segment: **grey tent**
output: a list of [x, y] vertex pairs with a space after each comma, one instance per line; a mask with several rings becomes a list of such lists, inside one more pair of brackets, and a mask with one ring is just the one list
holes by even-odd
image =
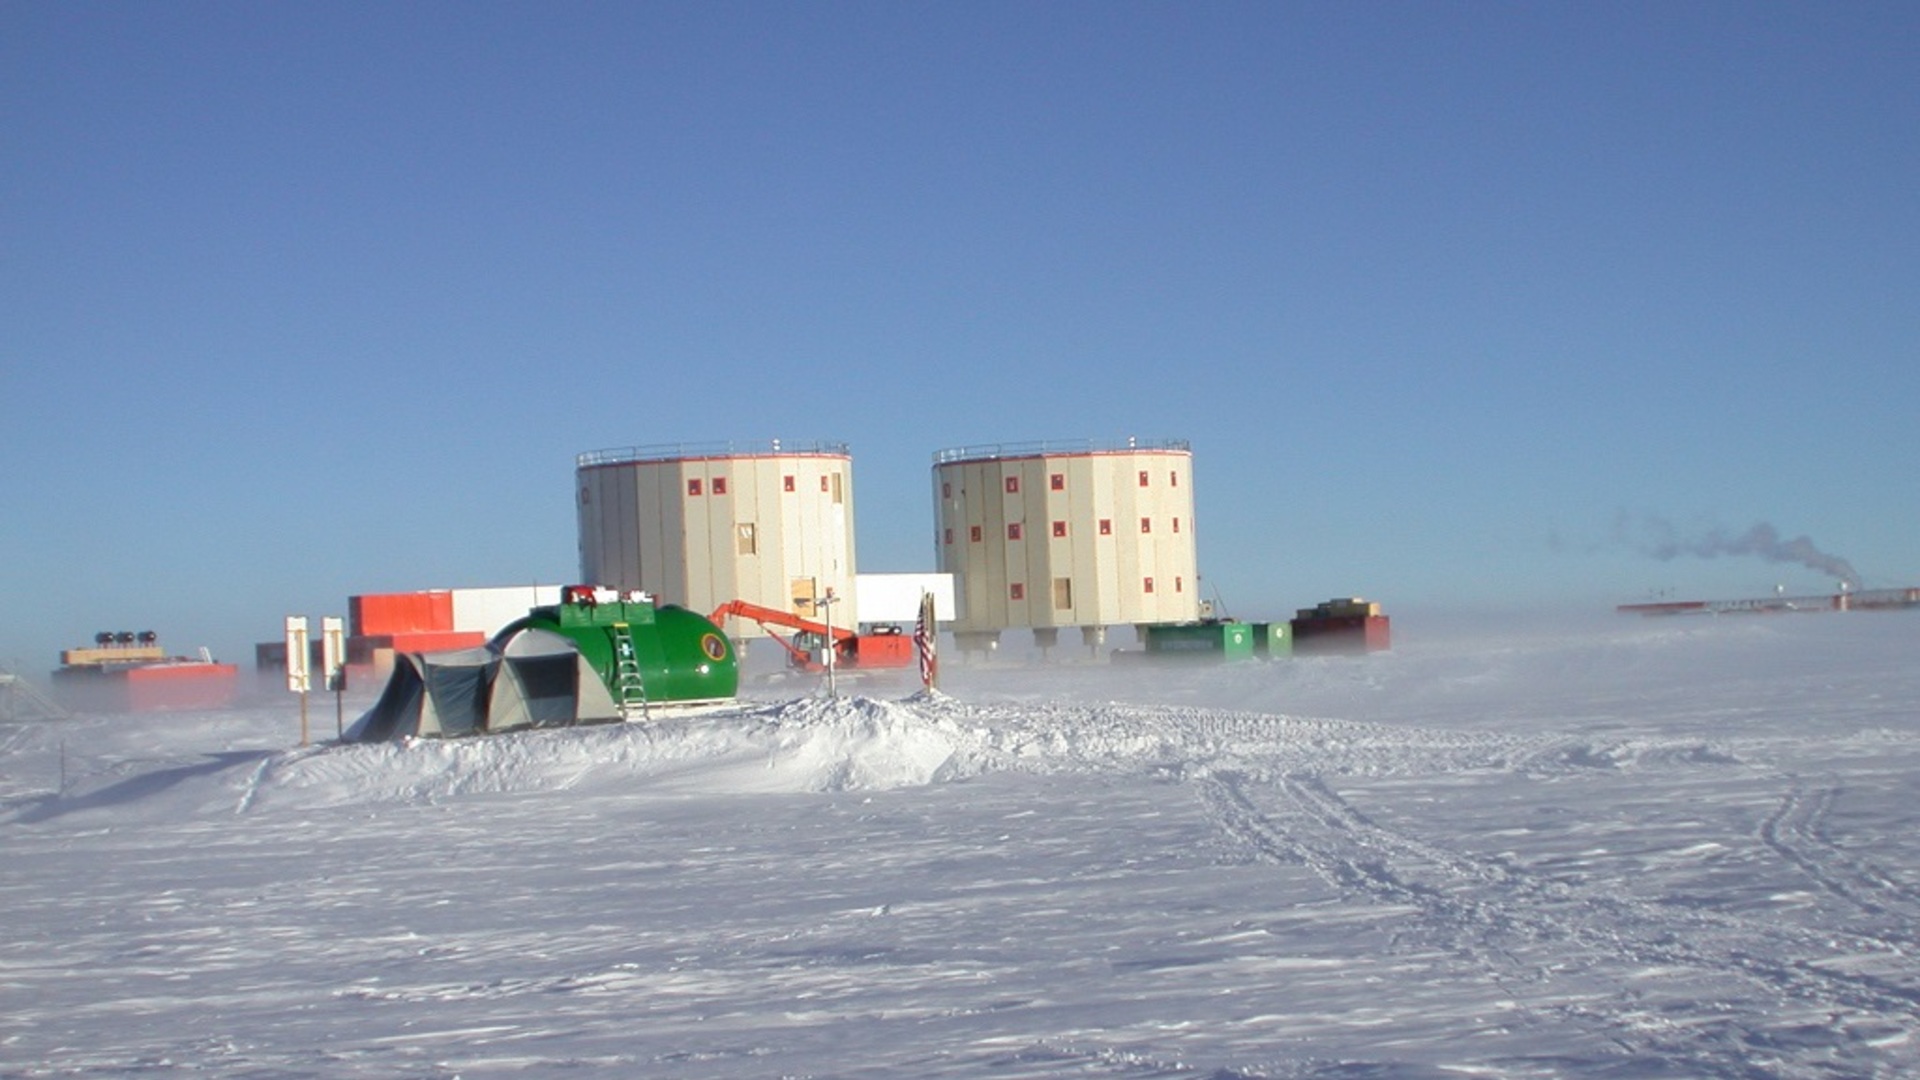
[[378, 702], [346, 732], [346, 741], [366, 742], [415, 737], [455, 736], [618, 720], [623, 717], [606, 686], [568, 637], [545, 630], [526, 628], [479, 648], [396, 655], [394, 671]]

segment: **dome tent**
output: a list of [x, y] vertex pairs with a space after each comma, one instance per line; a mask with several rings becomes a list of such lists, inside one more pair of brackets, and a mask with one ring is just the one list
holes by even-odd
[[620, 720], [623, 716], [607, 688], [572, 640], [558, 633], [531, 627], [505, 633], [482, 648], [396, 655], [393, 673], [376, 704], [350, 728], [344, 737], [348, 742], [373, 742], [415, 737], [447, 737]]

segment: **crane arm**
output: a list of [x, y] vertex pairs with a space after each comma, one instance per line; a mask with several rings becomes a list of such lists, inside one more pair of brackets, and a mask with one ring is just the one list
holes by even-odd
[[712, 613], [709, 620], [718, 625], [724, 625], [724, 620], [730, 616], [756, 621], [764, 625], [779, 626], [832, 638], [836, 643], [852, 640], [857, 636], [852, 629], [844, 627], [829, 628], [826, 624], [806, 619], [788, 612], [736, 599], [723, 604]]

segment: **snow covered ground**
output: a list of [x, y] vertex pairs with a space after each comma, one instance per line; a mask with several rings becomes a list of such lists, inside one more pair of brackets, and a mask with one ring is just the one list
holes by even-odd
[[[1392, 654], [1222, 666], [1018, 662], [949, 668], [944, 695], [926, 699], [900, 678], [843, 684], [837, 701], [793, 680], [761, 683], [739, 708], [700, 718], [453, 742], [299, 748], [296, 699], [201, 716], [91, 717], [0, 725], [0, 1073], [8, 1076], [617, 1077], [1898, 1077], [1920, 1071], [1920, 613], [1600, 620], [1574, 626], [1399, 624]], [[314, 729], [332, 733], [332, 701], [314, 698]]]

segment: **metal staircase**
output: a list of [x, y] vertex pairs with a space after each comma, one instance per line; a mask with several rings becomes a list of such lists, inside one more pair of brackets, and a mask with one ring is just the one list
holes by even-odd
[[644, 682], [628, 623], [619, 622], [612, 625], [612, 633], [615, 649], [615, 669], [614, 692], [616, 703], [627, 716], [637, 704], [644, 718], [651, 718]]

